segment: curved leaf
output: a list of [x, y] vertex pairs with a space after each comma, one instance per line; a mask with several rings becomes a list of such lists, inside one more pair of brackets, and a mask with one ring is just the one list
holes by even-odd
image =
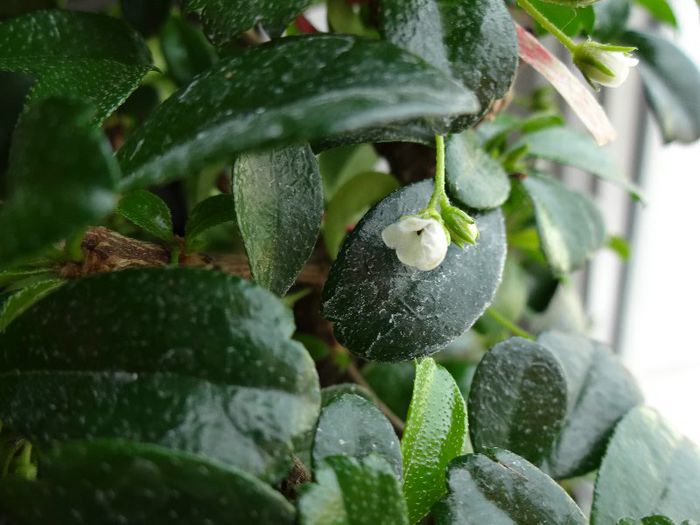
[[282, 296], [290, 288], [312, 252], [320, 230], [323, 208], [322, 183], [317, 163], [311, 148], [307, 145], [244, 155], [238, 158], [234, 167], [233, 188], [236, 215], [244, 242], [252, 275], [258, 283]]
[[101, 122], [118, 107], [138, 85], [145, 74], [152, 68], [150, 53], [141, 37], [124, 22], [109, 16], [61, 10], [47, 10], [23, 15], [0, 24], [0, 70], [28, 73], [36, 79], [29, 98], [30, 105], [50, 96], [63, 96], [91, 102], [98, 108], [93, 121]]
[[469, 430], [474, 450], [480, 452], [492, 447], [508, 449], [535, 464], [539, 464], [549, 452], [563, 425], [567, 406], [567, 387], [564, 373], [556, 358], [541, 345], [521, 338], [512, 338], [495, 346], [482, 358], [474, 376], [468, 401]]
[[678, 435], [652, 408], [638, 407], [627, 414], [617, 426], [608, 446], [597, 476], [591, 518], [591, 525], [613, 525], [620, 517], [641, 518], [655, 514], [662, 514], [675, 521], [697, 518], [700, 514], [700, 500], [697, 496], [700, 491], [700, 448], [688, 439]]
[[0, 333], [6, 329], [8, 325], [35, 303], [63, 284], [65, 281], [58, 279], [47, 279], [34, 282], [12, 294], [4, 302], [0, 303]]
[[401, 444], [403, 457], [404, 477], [403, 491], [406, 498], [410, 523], [417, 523], [445, 493], [445, 470], [448, 463], [455, 457], [465, 452], [465, 442], [467, 438], [467, 421], [465, 404], [459, 389], [450, 373], [429, 357], [417, 364], [415, 383], [406, 426]]
[[182, 18], [173, 16], [167, 22], [163, 28], [160, 41], [161, 48], [168, 72], [179, 85], [185, 84], [191, 81], [194, 76], [210, 68], [217, 60], [216, 52], [206, 39], [199, 28]]
[[40, 254], [52, 245], [101, 220], [112, 211], [116, 203], [114, 188], [119, 169], [112, 155], [110, 146], [101, 131], [93, 126], [94, 111], [83, 103], [53, 98], [41, 101], [22, 117], [14, 134], [7, 180], [10, 190], [10, 197], [0, 208], [0, 265], [8, 265]]
[[171, 213], [166, 203], [159, 197], [153, 193], [145, 190], [135, 190], [122, 197], [116, 211], [125, 218], [150, 234], [165, 242], [170, 242], [173, 238], [173, 227]]
[[74, 442], [58, 445], [40, 456], [38, 480], [5, 479], [0, 481], [0, 500], [4, 509], [19, 523], [46, 524], [64, 523], [81, 524], [122, 524], [141, 525], [165, 523], [172, 524], [213, 523], [254, 523], [262, 525], [294, 525], [294, 508], [278, 493], [252, 476], [237, 469], [184, 453], [146, 444], [116, 441], [101, 440], [89, 442]]
[[449, 495], [437, 505], [434, 511], [438, 525], [522, 525], [528, 524], [549, 525], [586, 525], [587, 521], [580, 509], [559, 485], [527, 461], [508, 451], [495, 449], [481, 454], [473, 454], [455, 459], [449, 466], [447, 478]]
[[313, 35], [286, 38], [250, 48], [238, 56], [222, 60], [209, 71], [197, 77], [156, 109], [146, 123], [132, 134], [117, 154], [126, 177], [121, 184], [126, 188], [143, 187], [187, 175], [217, 160], [229, 160], [242, 151], [316, 140], [419, 117], [438, 117], [476, 109], [476, 101], [471, 93], [419, 59], [387, 43], [337, 35]]
[[496, 210], [475, 217], [481, 234], [478, 244], [461, 249], [452, 244], [443, 263], [435, 270], [424, 272], [402, 264], [381, 239], [381, 231], [404, 215], [415, 213], [427, 205], [432, 189], [432, 181], [423, 181], [397, 190], [371, 209], [347, 238], [332, 268], [323, 293], [323, 312], [326, 318], [334, 322], [334, 332], [339, 341], [355, 354], [372, 360], [391, 361], [405, 360], [434, 353], [462, 334], [479, 318], [491, 301], [501, 278], [506, 252], [502, 214]]
[[222, 194], [210, 197], [200, 202], [192, 209], [185, 228], [185, 237], [187, 250], [191, 249], [199, 236], [209, 229], [218, 225], [236, 220], [235, 202], [233, 194]]

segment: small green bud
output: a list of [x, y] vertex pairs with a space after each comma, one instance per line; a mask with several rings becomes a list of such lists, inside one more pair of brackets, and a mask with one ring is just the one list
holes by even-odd
[[573, 54], [573, 62], [580, 70], [588, 82], [597, 89], [599, 85], [610, 87], [619, 87], [627, 78], [631, 68], [638, 64], [638, 60], [630, 54], [634, 48], [602, 44], [588, 40], [579, 44]]
[[470, 217], [467, 213], [456, 207], [452, 206], [448, 206], [443, 208], [441, 213], [443, 222], [449, 233], [452, 241], [459, 246], [463, 247], [467, 244], [475, 244], [479, 236], [479, 231], [474, 219]]

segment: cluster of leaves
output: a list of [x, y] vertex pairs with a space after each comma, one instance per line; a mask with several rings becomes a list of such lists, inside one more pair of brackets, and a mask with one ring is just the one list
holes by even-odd
[[[107, 523], [414, 524], [430, 514], [437, 523], [587, 523], [583, 512], [563, 488], [597, 469], [591, 524], [673, 523], [700, 517], [700, 451], [644, 406], [637, 385], [607, 348], [575, 332], [585, 332], [584, 323], [564, 307], [567, 277], [610, 240], [594, 201], [546, 173], [544, 161], [569, 165], [621, 185], [637, 198], [640, 192], [591, 138], [567, 127], [544, 90], [522, 98], [520, 111], [483, 119], [512, 90], [519, 50], [511, 13], [501, 0], [327, 0], [329, 33], [321, 34], [302, 14], [309, 0], [186, 0], [123, 0], [108, 14], [82, 13], [41, 0], [8, 3], [0, 8], [0, 104], [0, 291], [0, 510], [17, 523]], [[537, 6], [567, 32], [638, 46], [646, 93], [667, 140], [694, 141], [700, 136], [700, 116], [696, 102], [700, 72], [671, 42], [627, 29], [628, 0], [604, 0], [592, 7]], [[429, 174], [386, 173], [379, 143], [412, 142], [432, 146], [434, 134], [446, 134], [446, 188], [453, 203], [473, 213], [482, 236], [474, 247], [451, 247], [443, 264], [427, 273], [402, 265], [380, 239], [386, 225], [425, 206], [432, 191]], [[334, 331], [298, 332], [289, 306], [306, 293], [300, 273], [312, 255], [332, 264], [321, 294], [298, 303], [297, 316], [312, 317], [319, 304]], [[229, 274], [201, 251], [245, 252], [252, 282]], [[101, 224], [126, 237], [128, 259], [108, 245], [88, 246], [86, 231]], [[666, 24], [676, 20], [664, 1], [639, 2]], [[338, 383], [346, 372], [372, 389]], [[109, 270], [145, 266], [93, 275], [96, 260]], [[536, 342], [519, 324], [541, 332]], [[357, 370], [359, 359], [374, 361]]]

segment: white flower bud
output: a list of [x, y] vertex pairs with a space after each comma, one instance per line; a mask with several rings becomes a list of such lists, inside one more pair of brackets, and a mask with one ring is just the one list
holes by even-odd
[[433, 218], [423, 218], [414, 216], [402, 217], [398, 222], [389, 225], [381, 233], [384, 242], [389, 248], [395, 249], [399, 260], [406, 265], [418, 268], [423, 271], [429, 271], [439, 266], [446, 256], [450, 242], [447, 231], [439, 221]]
[[594, 86], [601, 85], [609, 87], [617, 87], [624, 83], [628, 76], [631, 68], [637, 65], [639, 61], [627, 52], [606, 50], [594, 43], [585, 42], [578, 47], [573, 56], [574, 62], [588, 81]]

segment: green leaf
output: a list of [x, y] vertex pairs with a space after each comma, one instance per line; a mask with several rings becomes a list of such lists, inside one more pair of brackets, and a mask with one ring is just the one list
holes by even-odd
[[592, 5], [595, 12], [595, 26], [593, 36], [596, 40], [606, 42], [617, 40], [620, 35], [625, 31], [630, 14], [631, 8], [631, 4], [630, 0], [602, 0]]
[[121, 184], [126, 188], [143, 187], [188, 175], [216, 161], [227, 161], [244, 151], [316, 140], [419, 117], [439, 117], [478, 109], [473, 94], [419, 59], [387, 43], [337, 35], [313, 35], [285, 38], [251, 48], [237, 56], [222, 60], [211, 69], [174, 94], [155, 111], [145, 124], [132, 134], [117, 154], [126, 177]]
[[618, 421], [630, 410], [643, 401], [642, 395], [634, 379], [608, 347], [584, 337], [555, 332], [541, 334], [537, 341], [556, 357], [564, 372], [568, 389], [568, 404], [566, 420], [554, 446], [542, 469], [554, 478], [567, 478], [585, 474], [597, 468], [604, 454], [606, 445]]
[[547, 261], [554, 272], [558, 274], [566, 274], [581, 267], [605, 242], [605, 228], [601, 214], [595, 203], [584, 194], [572, 191], [556, 179], [537, 173], [531, 173], [523, 182], [523, 186], [532, 199], [542, 248]]
[[665, 0], [634, 0], [637, 4], [643, 7], [658, 21], [669, 25], [675, 28], [679, 26], [678, 25], [672, 6]]
[[434, 353], [465, 332], [482, 314], [493, 298], [502, 274], [506, 249], [502, 214], [497, 210], [475, 216], [481, 236], [477, 244], [462, 249], [454, 245], [450, 246], [446, 257], [439, 267], [427, 273], [402, 264], [381, 239], [381, 231], [404, 215], [416, 213], [427, 205], [432, 189], [432, 181], [423, 181], [397, 190], [371, 209], [347, 238], [332, 268], [323, 293], [323, 313], [326, 318], [334, 322], [334, 333], [341, 344], [357, 355], [371, 360], [398, 361]]
[[179, 85], [189, 83], [194, 76], [210, 68], [217, 59], [216, 51], [206, 39], [200, 30], [187, 21], [179, 17], [171, 17], [162, 29], [160, 42], [161, 48], [168, 72]]
[[3, 302], [0, 306], [0, 333], [4, 331], [10, 323], [27, 310], [35, 303], [63, 284], [65, 281], [58, 279], [36, 281], [14, 293]]
[[363, 18], [361, 9], [361, 5], [351, 3], [346, 0], [328, 0], [327, 5], [327, 14], [328, 24], [332, 31], [338, 33], [350, 34], [375, 38], [379, 37], [378, 33], [373, 27], [368, 27]]
[[399, 187], [398, 181], [391, 174], [375, 172], [365, 172], [357, 175], [351, 179], [338, 190], [328, 204], [324, 220], [322, 232], [326, 249], [332, 259], [336, 258], [344, 239], [348, 232], [370, 207]]
[[316, 472], [316, 483], [304, 485], [298, 505], [301, 525], [408, 525], [406, 506], [399, 483], [387, 462], [376, 456], [371, 456], [362, 461], [350, 457], [334, 456], [325, 459]]
[[259, 23], [274, 34], [280, 34], [286, 25], [311, 4], [313, 0], [261, 0], [252, 2], [248, 0], [186, 0], [186, 7], [188, 11], [201, 10], [201, 14], [204, 24], [204, 29], [209, 39], [218, 46], [224, 46], [233, 43], [240, 34]]
[[473, 131], [468, 130], [460, 134], [452, 136], [447, 140], [445, 153], [446, 185], [448, 193], [452, 199], [462, 206], [475, 209], [488, 209], [498, 207], [506, 201], [510, 191], [510, 184], [507, 173], [495, 159], [479, 147], [478, 139]]
[[168, 17], [174, 0], [119, 0], [122, 16], [129, 24], [145, 36], [152, 36], [157, 33]]
[[480, 452], [492, 447], [508, 449], [535, 464], [540, 464], [551, 449], [562, 427], [567, 410], [567, 385], [563, 370], [555, 356], [538, 343], [517, 337], [498, 344], [485, 355], [478, 366], [472, 384], [468, 401], [469, 430], [474, 450]]
[[[640, 518], [655, 514], [662, 514], [675, 521], [697, 518], [700, 514], [700, 500], [697, 496], [700, 491], [700, 448], [688, 439], [677, 434], [654, 410], [646, 407], [638, 407], [627, 414], [618, 425], [609, 443], [597, 476], [591, 518], [591, 525], [615, 524], [620, 517]], [[620, 490], [628, 486], [630, 490]]]
[[441, 366], [436, 364], [432, 358], [426, 358], [416, 365], [416, 374], [413, 392], [407, 420], [401, 444], [403, 459], [404, 482], [403, 489], [408, 508], [409, 523], [417, 523], [445, 493], [445, 468], [451, 460], [465, 451], [465, 441], [467, 437], [467, 421], [465, 404], [459, 389], [450, 373]]
[[641, 519], [628, 518], [624, 518], [618, 521], [617, 525], [675, 525], [674, 521], [664, 516], [657, 515], [653, 516], [649, 516]]
[[319, 234], [323, 212], [322, 183], [316, 160], [311, 148], [306, 145], [243, 155], [237, 159], [233, 172], [233, 192], [235, 199], [235, 211], [247, 253], [252, 275], [258, 283], [279, 295], [283, 295], [293, 284], [312, 252]]
[[[581, 34], [591, 34], [595, 23], [595, 13], [592, 6], [574, 7], [570, 5], [560, 5], [554, 4], [546, 0], [530, 0], [537, 10], [541, 12], [545, 17], [564, 33], [569, 36], [575, 37]], [[546, 30], [537, 24], [538, 34], [543, 35], [547, 34]]]
[[331, 199], [337, 190], [355, 176], [361, 173], [374, 171], [379, 158], [372, 144], [359, 144], [357, 145], [344, 146], [324, 151], [318, 155], [319, 166], [323, 181], [325, 197], [327, 201]]
[[0, 24], [0, 70], [27, 73], [36, 79], [31, 91], [28, 103], [33, 104], [44, 98], [55, 96], [63, 96], [91, 102], [98, 108], [93, 120], [100, 123], [119, 106], [138, 85], [145, 74], [152, 68], [150, 54], [144, 42], [138, 34], [122, 21], [112, 17], [73, 11], [50, 10], [26, 14]]
[[447, 476], [448, 496], [437, 505], [434, 511], [438, 525], [522, 525], [528, 524], [557, 525], [586, 525], [587, 521], [580, 509], [559, 485], [527, 461], [508, 451], [495, 449], [480, 454], [474, 454], [457, 458], [450, 464]]
[[572, 166], [614, 183], [630, 192], [637, 199], [641, 198], [641, 189], [624, 177], [616, 161], [610, 148], [599, 146], [591, 136], [568, 128], [558, 127], [549, 127], [532, 133], [526, 134], [513, 144], [511, 151], [526, 145], [528, 155]]
[[289, 464], [293, 440], [313, 430], [321, 403], [315, 366], [302, 345], [289, 340], [294, 328], [291, 314], [274, 295], [246, 281], [216, 272], [181, 268], [126, 270], [69, 282], [14, 321], [0, 337], [0, 400], [0, 418], [39, 446], [57, 439], [115, 437], [153, 443], [218, 459], [273, 481], [284, 475]]
[[135, 190], [125, 195], [120, 201], [116, 211], [125, 218], [145, 231], [163, 241], [168, 242], [172, 241], [173, 237], [173, 227], [171, 213], [166, 203], [159, 197], [153, 193], [145, 190]]
[[0, 264], [7, 265], [39, 255], [51, 245], [101, 220], [113, 210], [117, 200], [113, 190], [119, 171], [108, 142], [100, 130], [92, 125], [94, 114], [92, 109], [80, 102], [57, 99], [47, 99], [40, 102], [23, 116], [15, 132], [10, 158], [10, 165], [7, 175], [10, 197], [0, 208], [0, 230], [3, 240], [0, 246]]
[[166, 523], [171, 524], [216, 523], [253, 523], [263, 525], [291, 525], [295, 523], [293, 507], [276, 491], [243, 471], [199, 457], [147, 444], [119, 441], [100, 440], [61, 444], [40, 455], [38, 480], [5, 479], [0, 481], [0, 502], [13, 518], [22, 523], [43, 524], [67, 523], [80, 524], [119, 524], [142, 525]]
[[314, 465], [317, 469], [326, 458], [333, 456], [346, 456], [362, 460], [373, 454], [383, 458], [393, 469], [397, 478], [401, 479], [402, 465], [400, 443], [389, 421], [371, 401], [357, 394], [346, 393], [332, 396], [330, 400], [323, 406], [316, 430], [312, 454]]
[[412, 394], [415, 375], [415, 369], [412, 362], [396, 363], [388, 363], [374, 362], [368, 364], [361, 369], [362, 374], [377, 396], [401, 419], [406, 419]]
[[[458, 81], [476, 94], [480, 104], [480, 115], [485, 114], [494, 100], [503, 97], [509, 89], [515, 76], [518, 59], [517, 39], [511, 15], [502, 1], [470, 0], [456, 2], [452, 0], [381, 0], [381, 29], [385, 39], [417, 55]], [[477, 120], [478, 116], [461, 119], [452, 126], [454, 131], [459, 131]]]
[[200, 235], [211, 228], [227, 222], [231, 222], [236, 220], [236, 216], [234, 196], [230, 194], [221, 194], [206, 199], [198, 203], [192, 210], [186, 224], [185, 231], [186, 249], [189, 251], [194, 245]]
[[629, 31], [620, 38], [624, 43], [638, 47], [636, 54], [640, 60], [640, 69], [646, 98], [661, 129], [664, 142], [678, 141], [684, 143], [692, 143], [700, 138], [700, 106], [697, 102], [697, 94], [700, 90], [700, 71], [695, 63], [678, 47], [664, 38], [649, 34]]

